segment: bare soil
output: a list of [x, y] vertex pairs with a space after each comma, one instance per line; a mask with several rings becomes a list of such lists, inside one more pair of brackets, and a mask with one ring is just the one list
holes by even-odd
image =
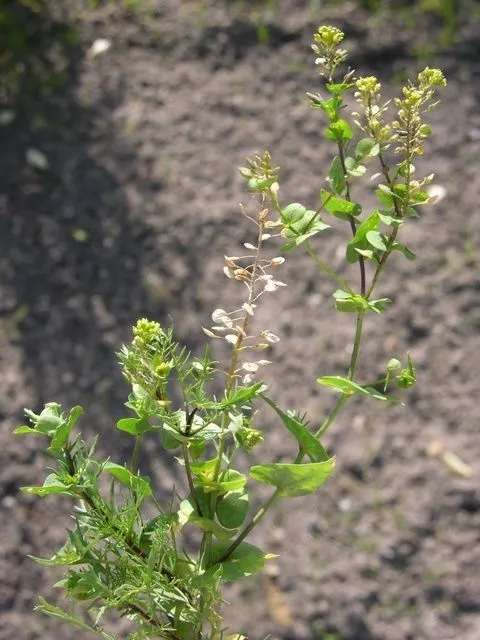
[[[309, 109], [303, 92], [320, 88], [309, 46], [314, 28], [333, 17], [347, 32], [352, 65], [364, 74], [376, 73], [390, 93], [422, 64], [414, 54], [436, 53], [427, 63], [442, 66], [450, 82], [432, 119], [435, 133], [420, 171], [435, 172], [446, 196], [406, 230], [406, 241], [419, 256], [414, 264], [396, 257], [378, 292], [395, 300], [387, 314], [368, 319], [359, 375], [381, 372], [391, 355], [403, 357], [409, 348], [417, 366], [419, 382], [404, 407], [386, 410], [368, 402], [352, 403], [326, 438], [326, 446], [337, 456], [338, 471], [318, 495], [281, 502], [252, 536], [263, 549], [280, 554], [265, 573], [228, 590], [227, 624], [254, 640], [270, 637], [285, 640], [474, 640], [480, 639], [480, 491], [479, 487], [480, 295], [480, 27], [467, 11], [462, 15], [453, 46], [436, 45], [437, 23], [421, 15], [410, 30], [384, 17], [371, 17], [351, 3], [316, 8], [316, 2], [279, 1], [274, 12], [226, 1], [207, 3], [162, 0], [132, 12], [111, 4], [83, 13], [72, 3], [57, 3], [56, 21], [75, 20], [80, 39], [52, 52], [52, 39], [41, 39], [43, 70], [62, 60], [64, 85], [49, 92], [38, 91], [38, 68], [6, 106], [17, 114], [13, 123], [0, 127], [0, 314], [0, 510], [0, 640], [81, 639], [88, 637], [31, 611], [38, 594], [51, 595], [51, 575], [26, 556], [48, 556], [64, 539], [68, 505], [54, 500], [39, 501], [19, 493], [19, 486], [39, 482], [46, 464], [36, 441], [11, 437], [25, 406], [37, 409], [50, 400], [86, 406], [85, 429], [101, 432], [101, 450], [120, 461], [132, 444], [114, 429], [127, 391], [113, 353], [129, 338], [129, 328], [140, 315], [175, 324], [178, 339], [194, 350], [205, 344], [202, 330], [214, 308], [231, 304], [239, 293], [221, 274], [223, 254], [233, 254], [252, 232], [237, 205], [255, 206], [236, 170], [253, 151], [269, 149], [282, 169], [282, 201], [316, 205], [331, 151], [322, 138], [322, 114]], [[316, 376], [343, 373], [354, 333], [350, 315], [332, 315], [332, 286], [321, 278], [306, 254], [298, 252], [287, 261], [281, 277], [289, 286], [266, 300], [259, 322], [283, 338], [270, 355], [275, 364], [265, 375], [282, 407], [309, 410], [314, 422], [320, 421], [334, 399], [315, 385]], [[173, 461], [150, 441], [141, 468], [154, 475], [161, 494], [178, 474]], [[293, 449], [283, 430], [265, 415], [266, 442], [253, 458], [279, 460]], [[471, 478], [454, 477], [440, 459], [427, 456], [433, 445], [455, 454], [473, 469]], [[326, 234], [317, 242], [325, 256], [346, 272], [337, 234]], [[109, 38], [112, 46], [105, 54], [92, 58], [87, 51], [96, 38]], [[49, 167], [40, 170], [25, 162], [28, 149], [42, 151]]]

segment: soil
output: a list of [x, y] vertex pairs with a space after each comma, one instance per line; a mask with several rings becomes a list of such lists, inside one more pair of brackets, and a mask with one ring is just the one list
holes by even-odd
[[[254, 640], [270, 637], [285, 640], [476, 640], [480, 639], [480, 488], [479, 394], [480, 366], [480, 179], [480, 27], [466, 10], [461, 14], [453, 45], [440, 45], [436, 19], [420, 14], [411, 29], [403, 28], [399, 17], [371, 16], [353, 3], [277, 2], [275, 10], [223, 0], [213, 3], [161, 0], [130, 11], [114, 3], [82, 12], [75, 3], [51, 3], [56, 24], [74, 20], [79, 36], [59, 51], [44, 37], [40, 71], [37, 67], [6, 105], [16, 119], [0, 128], [0, 246], [1, 292], [0, 359], [0, 508], [0, 640], [80, 639], [90, 637], [31, 611], [38, 594], [52, 597], [51, 574], [26, 556], [48, 556], [64, 539], [68, 505], [54, 499], [42, 501], [18, 493], [21, 486], [40, 482], [46, 463], [34, 439], [13, 438], [10, 431], [22, 421], [23, 407], [40, 408], [46, 400], [87, 407], [84, 429], [101, 433], [101, 451], [120, 461], [130, 450], [131, 442], [113, 427], [124, 414], [125, 387], [114, 356], [139, 315], [175, 324], [177, 337], [193, 350], [201, 350], [211, 310], [233, 304], [239, 291], [222, 276], [223, 254], [233, 254], [253, 233], [237, 205], [255, 206], [236, 170], [253, 151], [269, 149], [280, 166], [283, 203], [298, 201], [315, 206], [332, 151], [322, 138], [323, 116], [308, 107], [303, 91], [319, 89], [309, 45], [314, 28], [331, 18], [347, 32], [352, 65], [365, 74], [376, 73], [389, 93], [422, 63], [417, 53], [444, 69], [449, 80], [439, 108], [431, 115], [434, 133], [420, 171], [434, 173], [446, 196], [405, 230], [406, 243], [418, 253], [415, 263], [396, 257], [378, 292], [395, 301], [386, 315], [368, 318], [359, 376], [382, 372], [388, 358], [412, 353], [420, 380], [405, 406], [384, 410], [369, 402], [351, 403], [324, 441], [337, 458], [337, 473], [317, 495], [282, 502], [255, 531], [252, 541], [278, 556], [263, 575], [246, 581], [227, 591], [226, 623]], [[307, 410], [318, 423], [334, 398], [315, 384], [317, 375], [343, 374], [352, 341], [352, 316], [332, 313], [331, 284], [320, 277], [307, 255], [300, 251], [290, 256], [280, 275], [289, 286], [266, 299], [259, 322], [282, 337], [269, 356], [275, 363], [264, 376], [283, 407]], [[154, 475], [161, 494], [178, 475], [174, 462], [150, 440], [141, 469]], [[283, 431], [265, 415], [266, 444], [254, 452], [254, 460], [281, 459], [293, 450]], [[455, 476], [441, 458], [427, 455], [439, 447], [463, 460], [473, 470], [470, 477]], [[336, 233], [317, 241], [324, 256], [347, 274]], [[63, 85], [41, 92], [36, 80], [60, 63]], [[97, 38], [108, 38], [112, 48], [93, 58], [88, 49]], [[49, 166], [32, 166], [32, 149], [42, 153]]]

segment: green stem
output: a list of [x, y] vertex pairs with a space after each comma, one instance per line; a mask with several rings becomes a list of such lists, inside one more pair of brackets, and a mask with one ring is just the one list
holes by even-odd
[[354, 341], [348, 374], [348, 379], [353, 380], [355, 373], [357, 365], [362, 336], [364, 317], [365, 311], [360, 311], [357, 315], [356, 329], [355, 334]]
[[[235, 540], [227, 549], [218, 561], [221, 562], [225, 561], [249, 534], [265, 515], [280, 495], [280, 490], [276, 489], [265, 503], [257, 512]], [[355, 374], [358, 362], [363, 329], [364, 311], [358, 313], [353, 347], [348, 372], [348, 377], [351, 381]], [[349, 395], [342, 394], [342, 395], [323, 423], [314, 435], [317, 439], [326, 432], [350, 397]], [[294, 461], [294, 465], [300, 463], [303, 459], [305, 455], [305, 451], [301, 448], [297, 456]]]
[[136, 474], [138, 469], [138, 461], [140, 450], [142, 440], [144, 436], [137, 435], [135, 439], [135, 443], [130, 466], [130, 471], [132, 474]]
[[193, 503], [198, 515], [202, 518], [202, 513], [195, 491], [190, 465], [190, 461], [189, 457], [188, 448], [186, 444], [182, 442], [182, 452], [184, 457], [186, 474], [189, 488]]

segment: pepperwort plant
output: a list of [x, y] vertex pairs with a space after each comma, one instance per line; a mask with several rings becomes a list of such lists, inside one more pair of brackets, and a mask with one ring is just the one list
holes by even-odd
[[[106, 628], [111, 610], [132, 622], [131, 640], [162, 638], [173, 640], [241, 640], [244, 636], [226, 632], [221, 622], [222, 583], [243, 578], [261, 570], [269, 555], [245, 540], [278, 499], [315, 493], [333, 472], [335, 463], [320, 441], [350, 397], [362, 395], [383, 403], [400, 402], [399, 393], [415, 383], [415, 366], [408, 355], [404, 364], [392, 357], [381, 379], [366, 384], [356, 377], [365, 315], [385, 313], [391, 300], [373, 295], [394, 251], [411, 260], [416, 256], [399, 240], [403, 226], [431, 201], [426, 188], [434, 176], [418, 177], [414, 164], [431, 132], [423, 117], [435, 106], [435, 91], [446, 84], [441, 70], [425, 68], [393, 102], [382, 99], [380, 82], [374, 77], [359, 77], [352, 71], [340, 72], [348, 53], [340, 46], [345, 34], [335, 27], [321, 26], [315, 34], [313, 48], [324, 83], [323, 93], [308, 94], [312, 107], [321, 111], [327, 122], [325, 138], [331, 144], [333, 158], [318, 203], [311, 209], [299, 203], [281, 203], [278, 172], [267, 153], [254, 157], [240, 170], [259, 202], [256, 215], [242, 210], [255, 229], [255, 239], [245, 245], [241, 255], [226, 257], [225, 277], [244, 286], [244, 299], [235, 310], [216, 309], [212, 314], [213, 326], [203, 329], [211, 340], [225, 340], [231, 347], [230, 361], [225, 366], [212, 360], [208, 346], [202, 356], [194, 356], [176, 342], [172, 329], [146, 319], [139, 320], [133, 330], [133, 340], [117, 354], [131, 389], [126, 405], [130, 415], [117, 421], [117, 428], [135, 440], [129, 465], [95, 457], [95, 440], [87, 444], [74, 429], [83, 411], [79, 406], [65, 413], [58, 403], [48, 403], [40, 414], [26, 411], [31, 424], [16, 429], [16, 433], [47, 436], [51, 468], [42, 486], [25, 487], [22, 491], [42, 497], [58, 493], [73, 500], [72, 523], [65, 543], [50, 559], [34, 558], [44, 567], [64, 567], [63, 578], [56, 584], [77, 607], [67, 611], [40, 598], [37, 609], [110, 640], [118, 637]], [[335, 309], [355, 317], [355, 331], [350, 361], [344, 375], [322, 375], [316, 382], [338, 394], [331, 412], [313, 430], [302, 414], [279, 407], [257, 375], [261, 367], [270, 363], [259, 354], [279, 339], [269, 328], [256, 332], [251, 323], [265, 296], [285, 285], [276, 278], [285, 256], [269, 257], [264, 247], [275, 237], [281, 239], [283, 253], [298, 249], [307, 251], [322, 274], [332, 282]], [[257, 408], [262, 404], [298, 444], [298, 455], [290, 462], [255, 464], [244, 473], [234, 467], [239, 450], [249, 453], [266, 435], [257, 425]], [[158, 503], [150, 478], [139, 474], [143, 439], [150, 433], [173, 455], [185, 474], [185, 494], [180, 496], [174, 488], [167, 504]], [[347, 230], [346, 263], [353, 266], [353, 278], [347, 279], [321, 259], [313, 242], [330, 227], [330, 223]], [[355, 198], [355, 184], [371, 170], [376, 186], [377, 205], [372, 211], [364, 211]], [[272, 486], [272, 494], [257, 512], [249, 511], [249, 488], [258, 482]], [[357, 106], [350, 114], [346, 99]], [[193, 552], [192, 539], [199, 544]]]

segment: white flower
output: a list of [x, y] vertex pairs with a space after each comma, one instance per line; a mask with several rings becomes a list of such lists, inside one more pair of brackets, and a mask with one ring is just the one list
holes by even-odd
[[242, 309], [243, 309], [251, 316], [255, 315], [254, 314], [254, 308], [253, 306], [248, 304], [249, 303], [245, 303], [242, 305]]
[[261, 332], [261, 334], [267, 342], [272, 344], [280, 341], [279, 337], [273, 333], [267, 330], [265, 330]]
[[234, 334], [228, 334], [225, 336], [225, 340], [230, 343], [235, 345], [237, 342], [238, 337]]
[[248, 372], [254, 373], [258, 370], [259, 366], [257, 363], [249, 362], [247, 362], [242, 365], [242, 367], [243, 369]]
[[271, 264], [276, 266], [279, 265], [283, 264], [285, 262], [285, 258], [280, 256], [278, 257], [276, 257], [271, 260]]

